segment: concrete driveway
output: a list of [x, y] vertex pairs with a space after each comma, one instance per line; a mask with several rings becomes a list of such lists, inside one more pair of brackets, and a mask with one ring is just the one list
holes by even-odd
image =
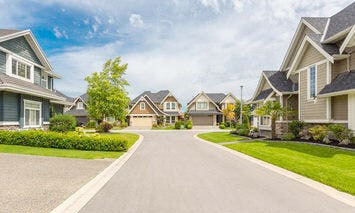
[[324, 213], [343, 212], [354, 212], [353, 208], [297, 181], [293, 180], [239, 157], [194, 139], [193, 135], [197, 132], [181, 131], [182, 132], [172, 131], [164, 132], [144, 131], [140, 133], [145, 137], [143, 142], [136, 152], [96, 195], [87, 203], [81, 211], [86, 213], [93, 212], [119, 212], [124, 213], [129, 212], [144, 213], [204, 212], [218, 213], [231, 212], [270, 212], [274, 213], [297, 212], [320, 212]]

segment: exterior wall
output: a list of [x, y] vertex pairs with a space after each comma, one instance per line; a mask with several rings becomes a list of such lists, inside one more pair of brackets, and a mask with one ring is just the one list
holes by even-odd
[[308, 45], [305, 50], [303, 57], [302, 57], [297, 69], [300, 69], [313, 64], [322, 60], [326, 58], [316, 50], [312, 45], [308, 44]]
[[294, 120], [298, 119], [298, 95], [296, 94], [292, 94], [294, 95], [283, 95], [283, 102], [284, 106], [285, 106], [290, 110], [294, 112], [293, 114], [288, 116], [287, 119], [288, 120]]
[[164, 104], [160, 104], [159, 106], [159, 110], [160, 109], [164, 111], [164, 106], [166, 102], [176, 102], [177, 106], [176, 104], [176, 110], [174, 111], [180, 111], [180, 109], [179, 102], [172, 96], [168, 96], [170, 97], [167, 97], [163, 103]]
[[[307, 80], [308, 70], [306, 69], [300, 72], [299, 94], [300, 102], [300, 120], [325, 120], [326, 118], [326, 112], [327, 108], [326, 103], [326, 99], [307, 100]], [[316, 93], [318, 93], [326, 84], [326, 63], [324, 63], [317, 66], [317, 89]]]
[[58, 114], [63, 114], [64, 110], [64, 105], [58, 104], [53, 104], [52, 102], [51, 107], [53, 115]]
[[22, 37], [20, 37], [5, 41], [0, 43], [0, 46], [18, 55], [31, 61], [40, 65], [42, 65], [40, 61], [23, 35]]
[[347, 70], [347, 59], [343, 59], [345, 60], [339, 60], [334, 62], [334, 64], [332, 64], [332, 79], [334, 79], [338, 74]]
[[0, 72], [2, 73], [6, 73], [6, 53], [5, 53], [1, 51], [0, 52]]
[[[135, 108], [132, 110], [130, 114], [155, 114], [155, 113], [148, 104], [147, 102], [141, 101], [139, 102], [137, 103], [139, 104], [136, 104]], [[140, 103], [143, 103], [141, 102], [145, 103], [145, 110], [140, 110]]]
[[188, 107], [188, 111], [192, 110], [196, 110], [196, 103], [199, 102], [208, 102], [209, 109], [207, 110], [211, 110], [216, 109], [216, 106], [211, 102], [206, 97], [202, 95], [203, 96], [201, 96], [193, 103]]
[[10, 121], [14, 122], [19, 121], [20, 114], [19, 99], [19, 94], [12, 93], [8, 92], [1, 92], [0, 99], [0, 121]]
[[294, 74], [290, 75], [290, 78], [292, 82], [297, 83], [298, 83], [299, 77], [298, 75], [300, 74], [295, 73], [297, 74]]
[[331, 109], [332, 119], [335, 120], [347, 120], [348, 118], [348, 95], [343, 95], [341, 96], [335, 96], [331, 98]]
[[41, 71], [41, 69], [35, 66], [34, 69], [34, 83], [37, 85], [41, 85], [41, 74], [42, 76]]
[[263, 83], [264, 81], [263, 86], [261, 90], [262, 91], [268, 89], [270, 89], [271, 88], [268, 82], [264, 79]]
[[355, 118], [354, 120], [355, 116], [355, 94], [349, 94], [348, 97], [348, 110], [349, 108], [348, 115], [348, 128], [352, 130], [353, 130], [354, 134], [355, 132]]

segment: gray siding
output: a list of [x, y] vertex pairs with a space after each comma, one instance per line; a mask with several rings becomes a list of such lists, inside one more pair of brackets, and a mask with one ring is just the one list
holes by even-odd
[[5, 53], [1, 51], [0, 52], [0, 72], [5, 73], [6, 73], [6, 53]]
[[0, 120], [3, 121], [19, 121], [19, 108], [20, 110], [19, 103], [19, 95], [14, 93], [6, 92], [1, 92], [0, 99]]
[[41, 85], [41, 69], [35, 66], [34, 69], [34, 83], [37, 85]]
[[51, 116], [53, 116], [57, 114], [63, 114], [64, 108], [64, 106], [59, 104], [51, 104]]
[[38, 64], [42, 65], [40, 61], [23, 35], [22, 37], [20, 37], [5, 41], [0, 43], [0, 47], [1, 46], [7, 49], [16, 54]]

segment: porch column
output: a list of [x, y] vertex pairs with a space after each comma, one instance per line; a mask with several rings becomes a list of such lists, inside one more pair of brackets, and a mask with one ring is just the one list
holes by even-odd
[[355, 134], [355, 94], [349, 94], [348, 97], [348, 128], [351, 129]]

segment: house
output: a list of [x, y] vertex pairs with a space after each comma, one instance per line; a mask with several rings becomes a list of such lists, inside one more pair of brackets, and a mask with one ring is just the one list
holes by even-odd
[[59, 111], [57, 112], [62, 112], [64, 107], [67, 103], [64, 97], [60, 96], [53, 90], [54, 86], [54, 79], [59, 79], [59, 76], [56, 74], [34, 36], [30, 30], [18, 30], [0, 29], [0, 129], [17, 129], [40, 128], [47, 128], [49, 124], [49, 119], [51, 115], [50, 111], [53, 106]]
[[230, 93], [226, 94], [222, 93], [207, 93], [201, 92], [192, 99], [187, 105], [187, 115], [189, 115], [192, 121], [194, 126], [215, 126], [222, 122], [226, 120], [223, 115], [222, 110], [226, 108], [228, 104], [234, 104], [238, 99], [234, 95]]
[[65, 113], [66, 114], [71, 115], [75, 117], [79, 126], [86, 125], [89, 120], [88, 117], [88, 110], [87, 112], [88, 104], [88, 97], [87, 93], [86, 93], [77, 97], [73, 100], [71, 105]]
[[[293, 38], [284, 58], [281, 66], [279, 70], [271, 71], [263, 71], [255, 92], [250, 102], [256, 105], [260, 105], [269, 100], [280, 102], [281, 106], [286, 106], [297, 112], [296, 114], [278, 119], [276, 126], [276, 133], [280, 135], [287, 131], [288, 123], [293, 120], [300, 120], [312, 124], [328, 124], [333, 123], [342, 124], [355, 131], [355, 17], [355, 2], [348, 6], [336, 14], [330, 17], [303, 17], [300, 21]], [[270, 130], [270, 120], [267, 116], [259, 117], [255, 115], [253, 124], [258, 127], [267, 135]]]
[[147, 126], [151, 127], [153, 124], [157, 124], [159, 118], [165, 124], [174, 124], [179, 118], [182, 115], [181, 110], [181, 104], [173, 94], [168, 90], [162, 90], [155, 93], [150, 91], [146, 91], [141, 94], [135, 98], [130, 102], [129, 109], [128, 117], [130, 126]]

